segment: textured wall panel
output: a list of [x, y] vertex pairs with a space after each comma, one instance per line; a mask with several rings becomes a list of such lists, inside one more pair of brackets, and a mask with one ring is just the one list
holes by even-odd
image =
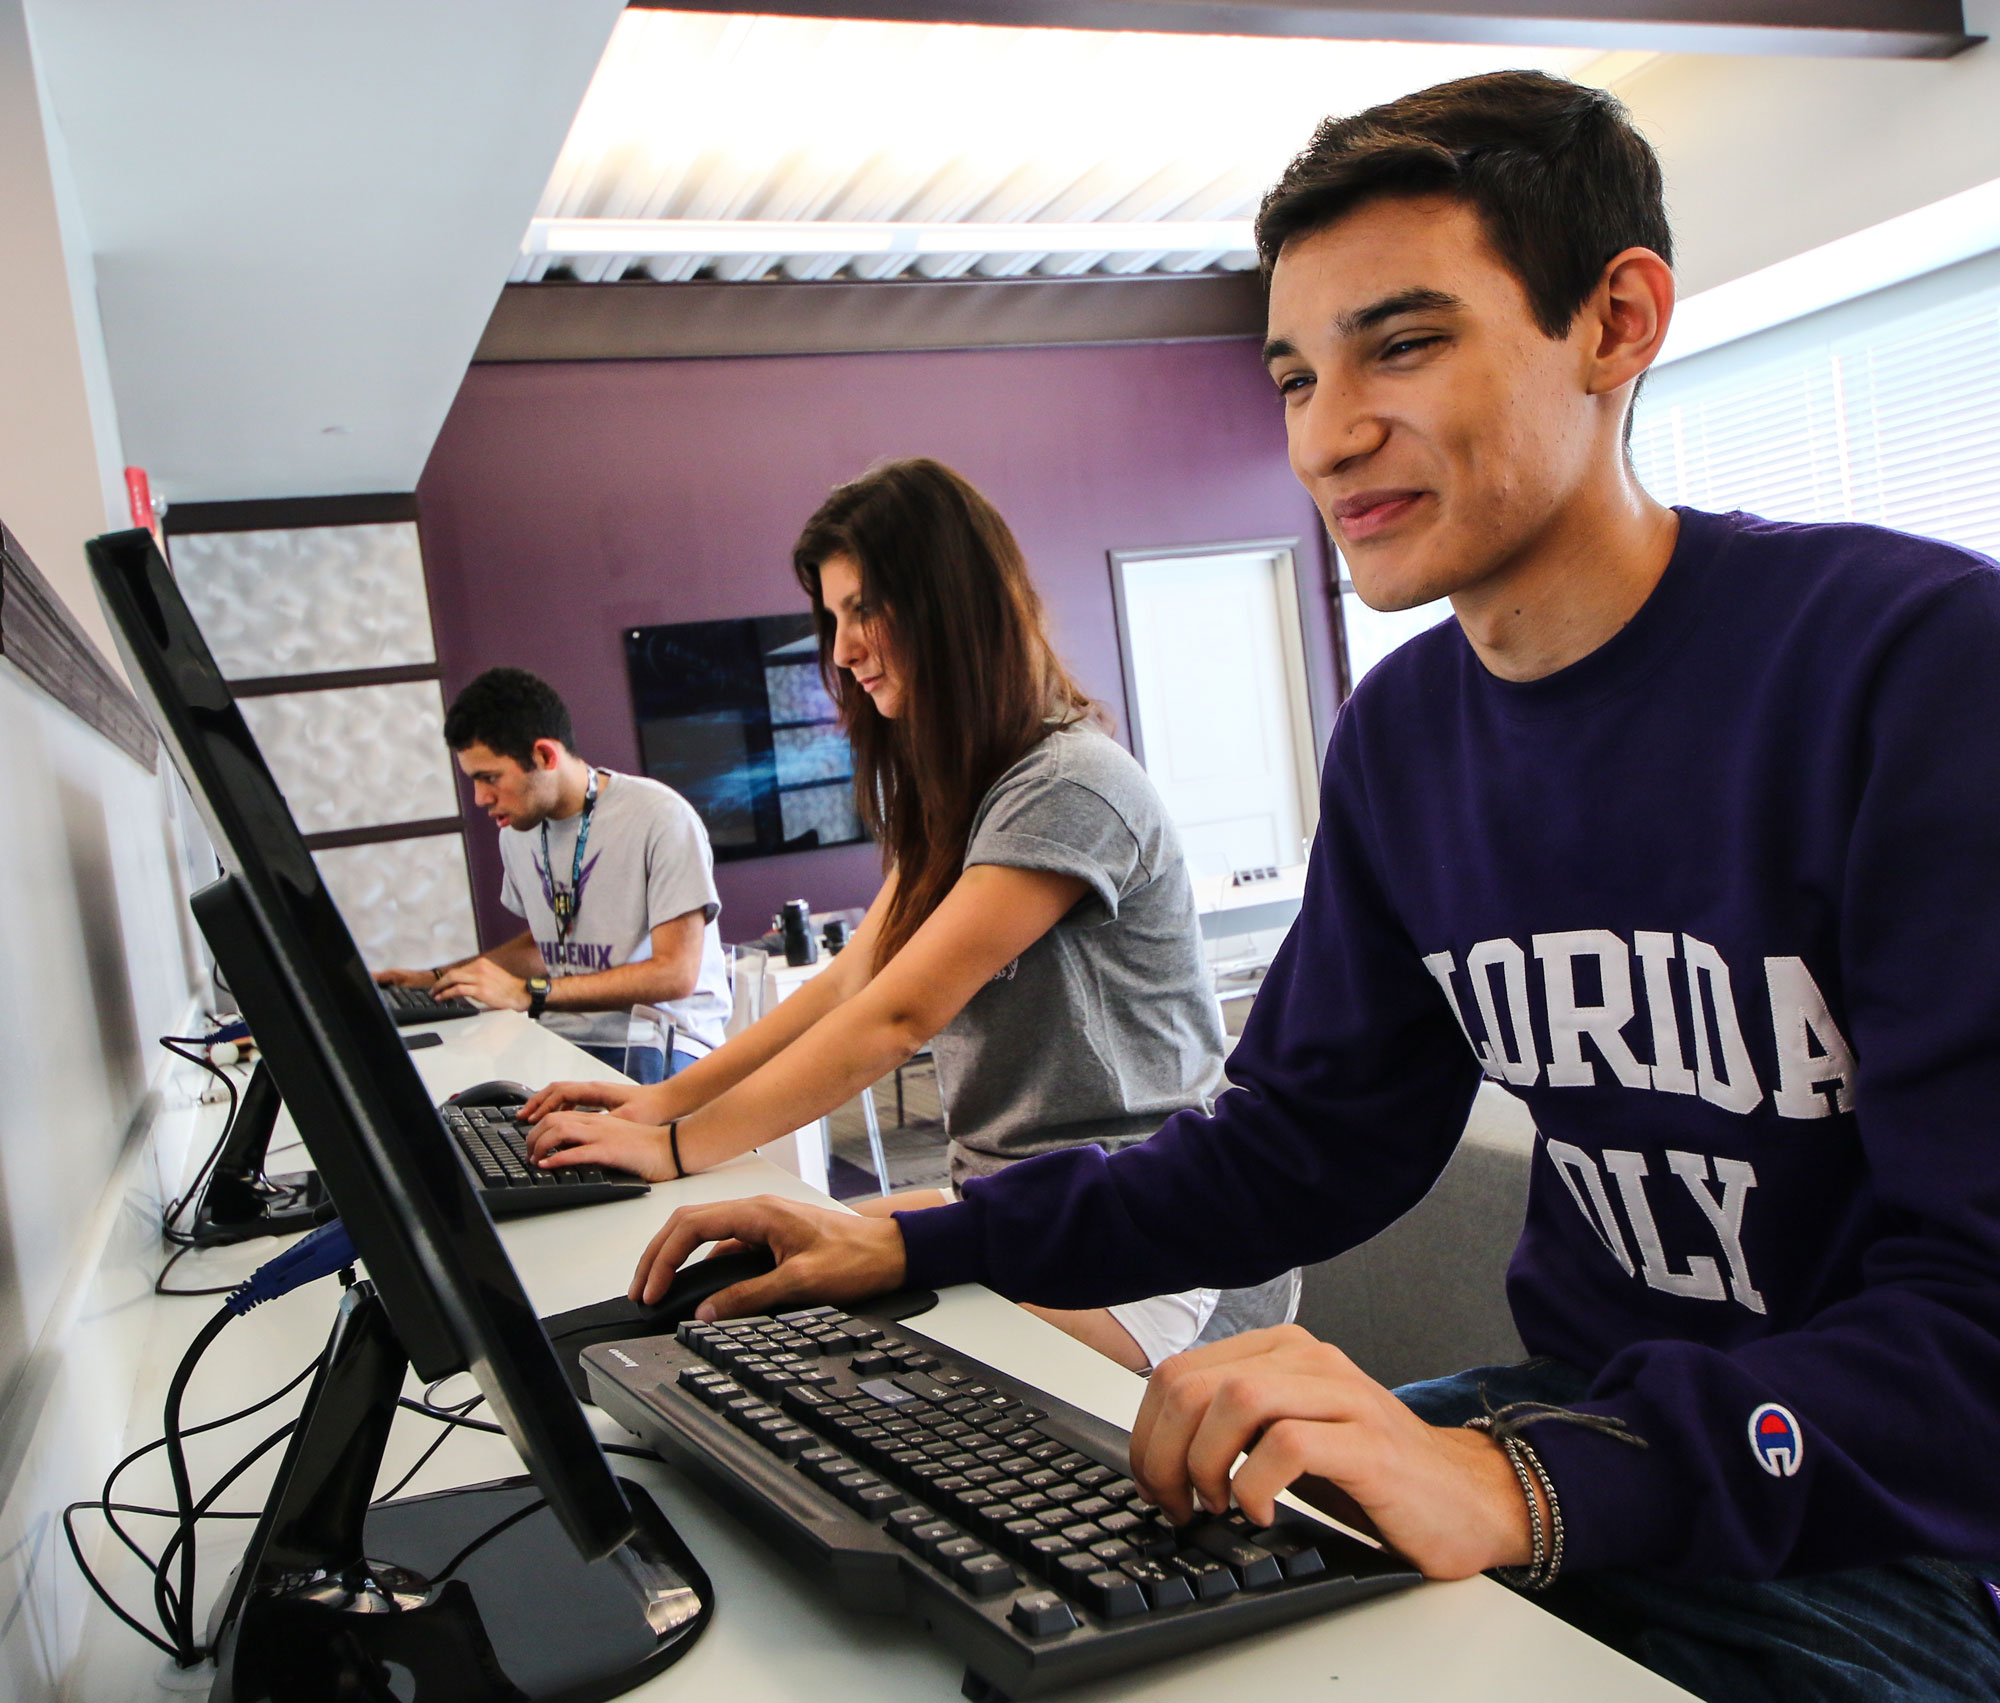
[[765, 667], [764, 677], [772, 722], [786, 724], [830, 721], [836, 719], [837, 711], [827, 691], [816, 660], [809, 664], [791, 664]]
[[460, 810], [451, 762], [442, 740], [443, 699], [435, 681], [336, 689], [245, 699], [239, 705], [303, 832], [307, 834], [455, 816]]
[[225, 676], [243, 678], [430, 663], [435, 656], [416, 524], [406, 522], [186, 535], [171, 541], [174, 572]]
[[478, 949], [462, 839], [457, 833], [327, 850], [315, 854], [315, 860], [370, 968], [429, 967], [469, 956]]
[[843, 781], [834, 785], [782, 793], [780, 797], [782, 832], [788, 842], [797, 840], [810, 832], [817, 832], [821, 845], [837, 845], [858, 838], [861, 831], [851, 782]]
[[800, 786], [816, 781], [851, 778], [854, 768], [852, 749], [838, 725], [775, 728], [773, 735], [777, 780], [781, 787]]

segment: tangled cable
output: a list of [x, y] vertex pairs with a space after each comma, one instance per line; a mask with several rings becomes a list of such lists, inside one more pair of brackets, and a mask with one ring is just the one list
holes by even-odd
[[[299, 1420], [290, 1419], [262, 1438], [198, 1496], [194, 1496], [185, 1453], [186, 1440], [240, 1422], [275, 1405], [322, 1369], [324, 1351], [267, 1397], [219, 1418], [184, 1428], [180, 1416], [188, 1385], [206, 1352], [227, 1325], [249, 1308], [252, 1283], [236, 1286], [237, 1304], [219, 1309], [186, 1350], [172, 1378], [163, 1407], [161, 1436], [124, 1456], [108, 1473], [97, 1497], [68, 1504], [62, 1514], [64, 1534], [74, 1563], [96, 1596], [126, 1625], [182, 1667], [194, 1667], [211, 1653], [196, 1637], [197, 1528], [203, 1520], [256, 1520], [263, 1510], [217, 1509], [216, 1501], [263, 1457], [293, 1434]], [[119, 1542], [139, 1560], [152, 1580], [156, 1632], [115, 1599], [85, 1558], [75, 1518], [86, 1511], [97, 1511]], [[505, 1436], [502, 1426], [466, 1417], [485, 1400], [479, 1393], [458, 1404], [437, 1405], [435, 1395], [444, 1378], [428, 1385], [422, 1400], [400, 1397], [398, 1405], [444, 1427], [393, 1486], [372, 1499], [378, 1505], [400, 1495], [459, 1428]], [[173, 1497], [172, 1507], [115, 1500], [117, 1482], [136, 1462], [161, 1449], [166, 1452]], [[120, 1516], [173, 1520], [169, 1539], [157, 1558], [127, 1529]], [[605, 1452], [652, 1460], [650, 1450], [604, 1443]]]

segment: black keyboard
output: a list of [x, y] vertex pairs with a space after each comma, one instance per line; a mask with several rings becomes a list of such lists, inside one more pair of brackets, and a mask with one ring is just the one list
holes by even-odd
[[498, 1218], [565, 1209], [646, 1194], [651, 1185], [634, 1173], [606, 1166], [579, 1165], [544, 1171], [529, 1162], [525, 1145], [530, 1126], [517, 1121], [521, 1106], [463, 1107], [446, 1102], [438, 1108], [493, 1217]]
[[768, 1318], [680, 1326], [677, 1335], [593, 1346], [581, 1355], [595, 1401], [664, 1456], [695, 1471], [854, 1610], [901, 1614], [935, 1631], [967, 1662], [967, 1698], [1017, 1698], [1116, 1672], [1413, 1584], [1420, 1576], [1402, 1559], [1289, 1509], [1268, 1529], [1233, 1514], [1176, 1528], [1139, 1500], [1128, 1473], [1128, 1433], [916, 1333], [819, 1307]]
[[437, 1000], [425, 989], [402, 986], [379, 986], [378, 991], [393, 1021], [401, 1028], [478, 1015], [481, 1008], [469, 999]]

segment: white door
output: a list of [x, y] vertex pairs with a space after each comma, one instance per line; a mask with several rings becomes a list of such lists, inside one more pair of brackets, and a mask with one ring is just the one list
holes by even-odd
[[1316, 777], [1302, 638], [1290, 551], [1119, 559], [1140, 756], [1181, 834], [1192, 875], [1215, 879], [1246, 868], [1296, 865], [1316, 824]]

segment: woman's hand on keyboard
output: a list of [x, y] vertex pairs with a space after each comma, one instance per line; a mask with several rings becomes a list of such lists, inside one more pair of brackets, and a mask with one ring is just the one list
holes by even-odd
[[652, 1305], [665, 1294], [676, 1272], [703, 1243], [718, 1242], [717, 1253], [749, 1244], [768, 1248], [779, 1264], [768, 1275], [724, 1289], [699, 1307], [696, 1315], [705, 1320], [769, 1313], [787, 1307], [851, 1301], [899, 1288], [907, 1266], [901, 1229], [893, 1219], [871, 1218], [767, 1195], [680, 1208], [671, 1216], [641, 1257], [628, 1295]]
[[[577, 1107], [594, 1107], [617, 1110], [645, 1093], [639, 1084], [629, 1082], [579, 1081], [557, 1081], [534, 1093], [522, 1108], [522, 1121], [536, 1122], [551, 1113]], [[651, 1122], [638, 1107], [627, 1113], [631, 1121]]]
[[528, 1134], [526, 1145], [531, 1160], [549, 1170], [584, 1164], [605, 1165], [632, 1172], [656, 1183], [674, 1180], [676, 1176], [667, 1133], [658, 1127], [603, 1113], [569, 1110], [547, 1114]]
[[1132, 1434], [1132, 1474], [1143, 1492], [1178, 1524], [1192, 1517], [1196, 1505], [1217, 1514], [1234, 1503], [1261, 1525], [1275, 1518], [1277, 1493], [1308, 1475], [1328, 1481], [1356, 1503], [1380, 1535], [1430, 1577], [1451, 1579], [1530, 1560], [1529, 1520], [1521, 1486], [1501, 1447], [1481, 1431], [1430, 1426], [1338, 1350], [1294, 1324], [1246, 1333], [1175, 1356], [1155, 1369]]

